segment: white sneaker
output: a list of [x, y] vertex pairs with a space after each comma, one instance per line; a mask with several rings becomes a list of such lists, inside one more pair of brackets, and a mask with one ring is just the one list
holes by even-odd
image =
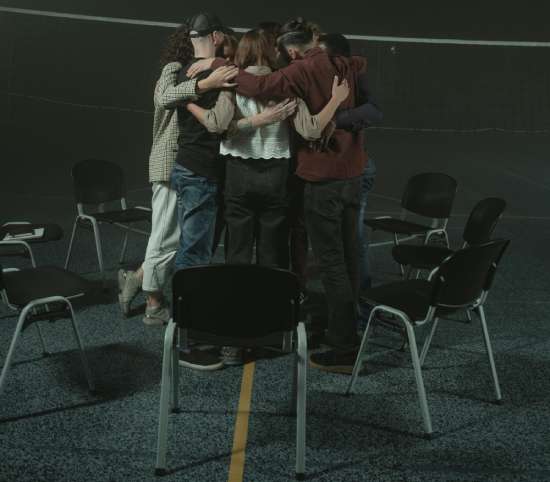
[[134, 271], [120, 269], [118, 272], [118, 281], [119, 293], [118, 297], [121, 310], [124, 316], [128, 317], [130, 310], [130, 305], [132, 301], [142, 289], [142, 284], [140, 279], [136, 276]]
[[169, 308], [165, 306], [161, 306], [153, 307], [146, 306], [145, 315], [143, 318], [143, 323], [150, 326], [161, 326], [167, 324], [170, 319], [170, 312]]

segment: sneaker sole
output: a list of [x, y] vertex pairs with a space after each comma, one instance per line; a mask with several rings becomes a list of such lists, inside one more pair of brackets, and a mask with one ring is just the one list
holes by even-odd
[[211, 365], [196, 365], [180, 360], [179, 361], [179, 366], [196, 370], [201, 371], [213, 371], [221, 369], [224, 365], [222, 361], [218, 363]]
[[222, 363], [226, 366], [239, 366], [244, 365], [244, 362], [241, 360], [229, 361], [223, 360]]
[[327, 372], [345, 374], [352, 374], [353, 370], [353, 365], [337, 365], [329, 366], [318, 364], [310, 360], [309, 361], [310, 367], [322, 370]]
[[142, 320], [145, 325], [150, 326], [161, 326], [165, 325], [169, 322], [168, 321], [160, 318], [150, 317], [145, 316]]

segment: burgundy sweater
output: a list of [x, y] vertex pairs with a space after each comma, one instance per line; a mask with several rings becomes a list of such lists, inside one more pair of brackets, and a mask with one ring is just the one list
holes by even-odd
[[[341, 82], [346, 77], [350, 87], [350, 96], [341, 104], [340, 109], [349, 109], [355, 107], [358, 74], [366, 69], [366, 59], [361, 57], [330, 57], [321, 48], [313, 48], [306, 52], [303, 58], [295, 61], [286, 67], [266, 76], [256, 76], [241, 70], [235, 81], [238, 85], [236, 93], [261, 100], [281, 100], [291, 97], [298, 97], [304, 100], [312, 114], [318, 114], [331, 98], [333, 79], [337, 74]], [[352, 132], [336, 129], [327, 150], [321, 152], [310, 149], [304, 139], [299, 139], [297, 147], [297, 175], [305, 180], [315, 182], [329, 180], [354, 178], [362, 174], [366, 160], [363, 144], [362, 132]]]

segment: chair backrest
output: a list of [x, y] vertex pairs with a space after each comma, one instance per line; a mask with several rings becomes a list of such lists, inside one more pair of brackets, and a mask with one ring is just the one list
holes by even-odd
[[509, 242], [508, 240], [495, 240], [479, 245], [471, 246], [457, 251], [447, 258], [440, 266], [432, 279], [434, 284], [431, 306], [459, 307], [471, 305], [477, 301], [486, 289], [488, 281], [494, 274], [494, 270]]
[[504, 245], [500, 253], [492, 265], [487, 278], [483, 289], [487, 292], [491, 289], [496, 273], [498, 267], [504, 253], [508, 247], [510, 243], [509, 239]]
[[297, 326], [299, 315], [299, 285], [296, 275], [290, 271], [254, 265], [231, 265], [225, 264], [190, 267], [178, 271], [174, 274], [172, 282], [173, 296], [173, 314], [175, 323], [181, 328], [189, 330], [192, 339], [207, 339], [214, 343], [217, 338], [219, 344], [240, 346], [253, 345], [253, 341], [268, 337], [272, 334], [291, 331]]
[[421, 173], [410, 178], [403, 194], [401, 203], [402, 207], [408, 211], [427, 217], [441, 219], [449, 218], [453, 204], [457, 189], [457, 181], [450, 176], [442, 173]]
[[123, 170], [115, 163], [110, 161], [89, 159], [80, 161], [73, 166], [72, 171], [73, 183], [75, 198], [77, 203], [90, 204], [99, 204], [119, 200], [125, 196], [125, 182]]
[[470, 245], [475, 245], [484, 243], [490, 240], [493, 232], [506, 206], [506, 202], [500, 198], [487, 198], [478, 202], [472, 210], [465, 226], [463, 234], [463, 239]]

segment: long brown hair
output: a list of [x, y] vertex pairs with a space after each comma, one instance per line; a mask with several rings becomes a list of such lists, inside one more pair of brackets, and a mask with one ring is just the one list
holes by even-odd
[[165, 46], [161, 54], [161, 58], [160, 63], [162, 68], [170, 62], [179, 62], [185, 66], [187, 64], [194, 58], [194, 49], [190, 39], [188, 27], [185, 24], [178, 27], [168, 38]]
[[252, 66], [263, 64], [268, 65], [273, 71], [275, 66], [274, 49], [270, 42], [268, 37], [257, 30], [251, 30], [243, 35], [239, 43], [235, 56], [235, 64], [242, 69]]

